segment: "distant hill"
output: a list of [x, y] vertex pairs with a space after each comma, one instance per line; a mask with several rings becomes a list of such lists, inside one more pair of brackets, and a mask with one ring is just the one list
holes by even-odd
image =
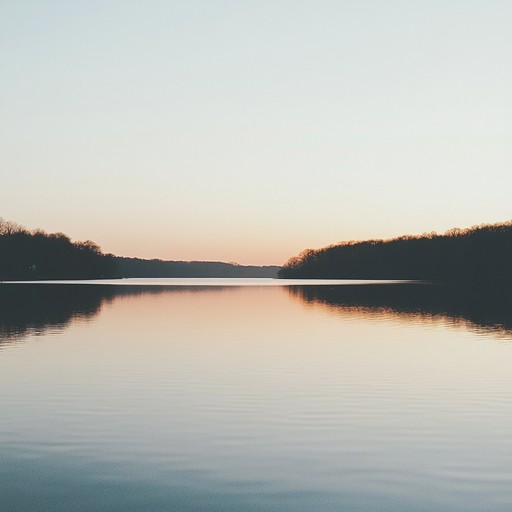
[[165, 261], [157, 259], [148, 260], [136, 258], [114, 257], [116, 267], [116, 271], [120, 277], [178, 277], [197, 278], [206, 277], [229, 278], [237, 277], [240, 278], [276, 278], [280, 267], [278, 266], [248, 266], [221, 262], [199, 261]]
[[275, 278], [280, 267], [276, 266], [244, 266], [231, 263], [200, 261], [168, 261], [121, 257], [103, 253], [98, 245], [91, 241], [74, 242], [64, 233], [47, 233], [42, 230], [29, 230], [18, 224], [0, 219], [0, 280], [80, 279], [146, 277], [247, 277], [262, 277]]
[[280, 278], [297, 278], [384, 279], [457, 280], [512, 279], [512, 221], [494, 224], [487, 224], [465, 229], [454, 228], [443, 234], [431, 233], [415, 236], [407, 235], [388, 240], [349, 241], [315, 250], [307, 249], [297, 256], [290, 259], [279, 272]]

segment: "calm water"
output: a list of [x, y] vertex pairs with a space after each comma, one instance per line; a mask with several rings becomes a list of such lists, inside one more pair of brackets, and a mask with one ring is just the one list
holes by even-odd
[[124, 280], [124, 285], [0, 284], [0, 508], [1, 512], [162, 511], [264, 511], [426, 511], [511, 511], [512, 500], [512, 294], [507, 287], [448, 287], [419, 284], [300, 285], [251, 281], [252, 286], [234, 286], [231, 281], [185, 281], [168, 286], [147, 286]]

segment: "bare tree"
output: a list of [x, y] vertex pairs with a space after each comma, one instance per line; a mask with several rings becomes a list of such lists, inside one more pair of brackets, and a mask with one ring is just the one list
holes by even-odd
[[2, 218], [0, 218], [0, 235], [11, 235], [22, 232], [26, 231], [24, 227], [16, 223], [11, 221], [7, 221]]

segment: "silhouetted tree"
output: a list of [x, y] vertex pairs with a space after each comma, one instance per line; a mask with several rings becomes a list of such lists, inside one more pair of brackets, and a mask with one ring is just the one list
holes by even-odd
[[62, 233], [49, 234], [40, 229], [29, 231], [17, 224], [0, 219], [0, 279], [7, 280], [80, 278], [88, 278], [111, 277], [115, 275], [115, 263], [113, 255], [104, 255], [98, 245], [91, 241], [81, 242], [72, 242], [68, 236]]
[[442, 235], [430, 233], [419, 236], [406, 235], [389, 240], [370, 240], [358, 242], [350, 241], [320, 249], [303, 251], [299, 256], [291, 258], [278, 273], [280, 278], [399, 279], [454, 280], [481, 279], [512, 279], [512, 221], [496, 224], [475, 226], [465, 230], [454, 228]]
[[87, 279], [108, 277], [277, 277], [278, 266], [246, 266], [233, 263], [198, 261], [187, 262], [179, 261], [146, 260], [137, 258], [116, 257], [111, 254], [104, 254], [94, 241], [73, 242], [65, 233], [55, 233], [49, 234], [40, 229], [29, 231], [15, 223], [6, 221], [0, 218], [0, 280], [69, 279]]

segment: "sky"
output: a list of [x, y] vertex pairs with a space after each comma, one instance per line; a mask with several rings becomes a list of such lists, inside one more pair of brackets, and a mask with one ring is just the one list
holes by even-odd
[[512, 8], [511, 0], [340, 0], [334, 1], [114, 0], [0, 0], [0, 216], [32, 228], [64, 232], [76, 240], [93, 239], [105, 251], [120, 255], [179, 260], [217, 260], [251, 264], [281, 264], [305, 248], [315, 248], [346, 240], [394, 237], [512, 219]]

